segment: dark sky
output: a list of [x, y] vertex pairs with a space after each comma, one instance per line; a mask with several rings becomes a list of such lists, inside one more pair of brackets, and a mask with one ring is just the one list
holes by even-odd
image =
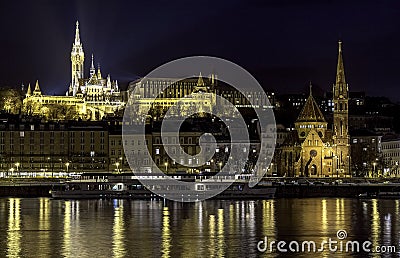
[[221, 57], [234, 62], [251, 72], [266, 89], [274, 89], [281, 93], [307, 91], [309, 81], [325, 90], [329, 90], [334, 82], [337, 56], [337, 41], [342, 38], [347, 82], [353, 91], [366, 90], [367, 94], [388, 96], [395, 101], [400, 100], [400, 1], [360, 1], [282, 0], [266, 1], [258, 0], [236, 1], [110, 1], [16, 1], [0, 1], [0, 45], [2, 52], [0, 60], [0, 86], [17, 86], [39, 79], [43, 91], [47, 94], [60, 94], [65, 92], [70, 81], [70, 53], [74, 37], [76, 19], [80, 21], [81, 35], [86, 57], [85, 66], [87, 75], [90, 63], [90, 53], [94, 53], [96, 63], [100, 62], [103, 75], [110, 73], [113, 79], [125, 82], [144, 75], [163, 63], [185, 56], [206, 55]]

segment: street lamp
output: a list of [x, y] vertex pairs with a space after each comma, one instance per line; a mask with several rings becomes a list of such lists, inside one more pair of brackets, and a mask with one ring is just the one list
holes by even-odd
[[373, 168], [374, 166], [373, 173], [374, 178], [375, 177], [376, 171], [375, 171], [377, 163], [375, 162], [373, 162]]
[[221, 172], [222, 164], [222, 162], [219, 162], [219, 172]]
[[273, 167], [274, 163], [272, 161], [271, 163], [271, 175], [272, 177], [274, 173], [273, 172]]
[[15, 164], [15, 165], [17, 169], [17, 176], [19, 173], [19, 169], [20, 163], [18, 162], [16, 163]]
[[121, 172], [123, 172], [123, 157], [120, 157], [119, 160], [120, 160], [121, 168]]
[[338, 160], [338, 156], [337, 155], [333, 156], [336, 158], [336, 167], [337, 179], [339, 177], [338, 174], [339, 170], [338, 165], [339, 167]]
[[168, 162], [166, 162], [164, 163], [165, 167], [166, 173], [168, 172], [167, 168], [168, 170]]
[[118, 162], [115, 163], [117, 174], [119, 171], [119, 167], [120, 163]]
[[13, 176], [14, 170], [13, 166], [11, 169], [10, 167], [11, 175], [12, 176]]
[[65, 163], [67, 176], [68, 176], [68, 171], [70, 163], [68, 162]]

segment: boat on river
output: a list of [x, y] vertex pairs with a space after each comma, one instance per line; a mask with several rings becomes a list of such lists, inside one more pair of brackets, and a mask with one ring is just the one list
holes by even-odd
[[[194, 189], [188, 189], [186, 185], [182, 186], [180, 183], [163, 185], [164, 175], [143, 175], [142, 177], [137, 175], [94, 173], [88, 173], [64, 182], [61, 186], [57, 186], [51, 190], [52, 197], [56, 199], [91, 199], [114, 198], [142, 199], [163, 198], [163, 195], [177, 199], [183, 198], [196, 200], [209, 195], [210, 191], [215, 191], [219, 193], [214, 196], [213, 199], [267, 199], [274, 198], [276, 190], [274, 186], [257, 185], [253, 187], [249, 187], [248, 180], [236, 176], [211, 177], [188, 175], [179, 175], [169, 176], [180, 182], [195, 182], [189, 185]], [[143, 185], [143, 182], [148, 183], [148, 185]]]

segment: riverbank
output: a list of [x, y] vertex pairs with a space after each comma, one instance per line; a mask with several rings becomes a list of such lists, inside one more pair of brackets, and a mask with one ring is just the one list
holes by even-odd
[[[366, 193], [370, 195], [381, 192], [400, 192], [400, 184], [369, 184], [352, 185], [284, 185], [274, 186], [276, 189], [275, 198], [303, 198], [326, 197], [339, 197], [354, 198], [361, 194]], [[59, 185], [60, 183], [51, 182], [47, 183], [42, 182], [40, 183], [16, 183], [0, 184], [0, 197], [19, 197], [23, 198], [36, 197], [51, 197], [50, 191], [55, 185]], [[247, 195], [242, 197], [248, 199]], [[271, 186], [264, 186], [267, 187], [273, 187]]]

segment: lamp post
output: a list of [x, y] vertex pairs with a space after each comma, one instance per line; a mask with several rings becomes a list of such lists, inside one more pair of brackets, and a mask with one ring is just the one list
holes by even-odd
[[274, 173], [273, 168], [274, 163], [272, 161], [271, 164], [271, 175], [272, 177]]
[[68, 172], [70, 163], [68, 162], [65, 163], [67, 176], [68, 176]]
[[115, 163], [117, 173], [119, 173], [119, 167], [120, 163], [118, 162]]
[[336, 158], [336, 169], [337, 179], [339, 177], [338, 174], [339, 170], [338, 165], [338, 156], [335, 155], [334, 157]]
[[219, 162], [219, 172], [221, 172], [222, 166], [222, 162]]
[[15, 169], [12, 167], [11, 169], [10, 167], [11, 175], [12, 177]]
[[19, 169], [20, 163], [18, 162], [16, 163], [15, 164], [15, 165], [17, 169], [17, 176], [19, 173]]
[[121, 172], [123, 172], [123, 157], [120, 157], [119, 160], [120, 160], [121, 168]]
[[375, 162], [373, 162], [373, 169], [374, 167], [373, 172], [373, 177], [375, 177], [376, 173], [376, 169], [375, 171], [377, 163]]
[[351, 171], [351, 170], [350, 155], [347, 155], [348, 161], [348, 173], [350, 176], [351, 177], [352, 176]]
[[165, 167], [166, 173], [168, 172], [168, 162], [166, 162], [164, 163]]

